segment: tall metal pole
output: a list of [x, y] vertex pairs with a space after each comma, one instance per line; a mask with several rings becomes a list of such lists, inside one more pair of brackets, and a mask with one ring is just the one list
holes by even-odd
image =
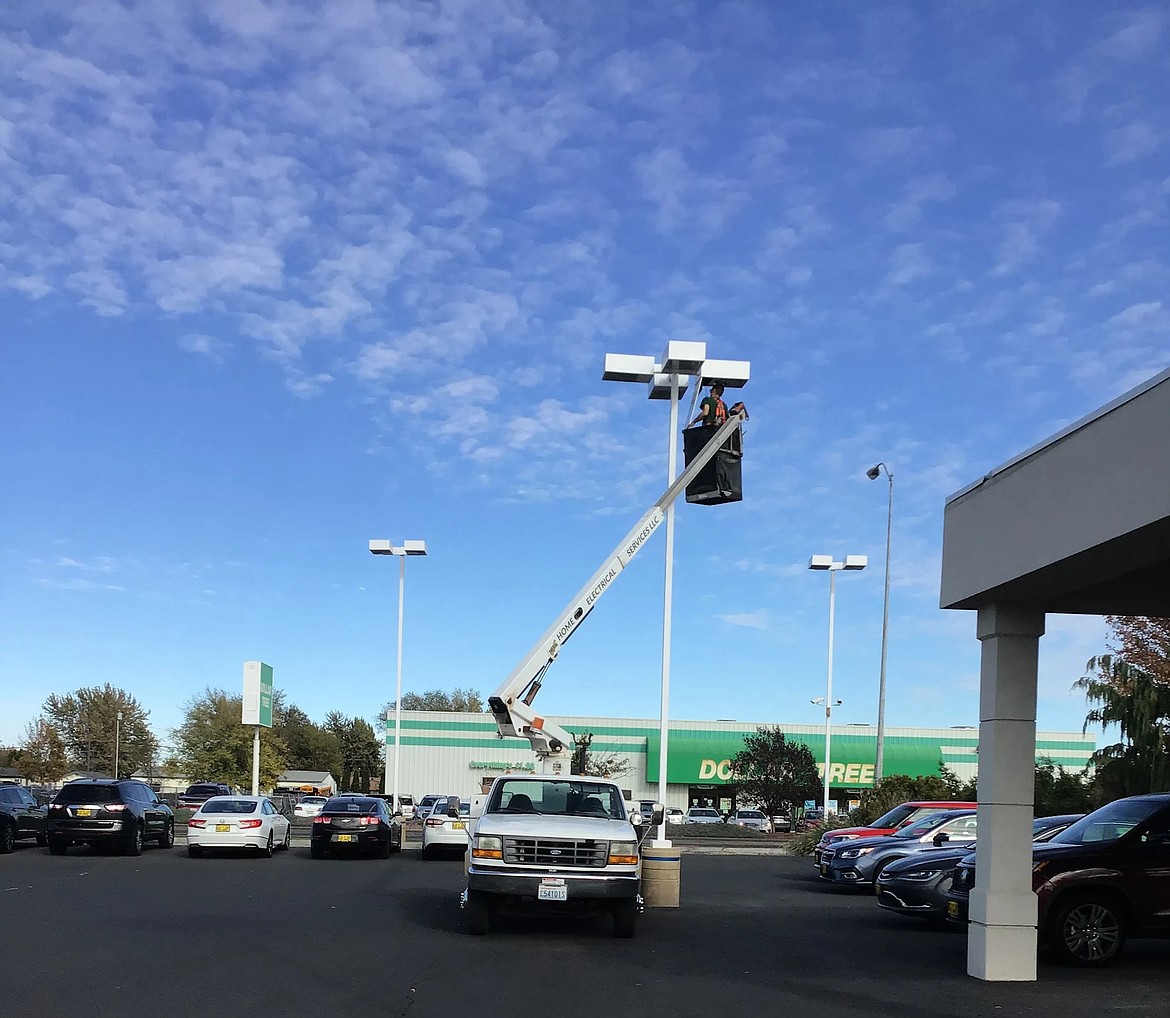
[[119, 772], [120, 758], [120, 722], [122, 718], [122, 711], [116, 712], [116, 738], [115, 761], [114, 776], [117, 780], [120, 776]]
[[397, 640], [396, 699], [395, 710], [394, 775], [392, 793], [392, 810], [399, 811], [401, 724], [402, 673], [403, 637], [403, 616], [405, 565], [406, 557], [404, 553], [400, 559]]
[[829, 613], [828, 628], [827, 675], [827, 690], [825, 708], [826, 717], [825, 736], [825, 758], [823, 782], [823, 820], [827, 820], [829, 813], [831, 746], [831, 721], [833, 701], [832, 696], [835, 603], [835, 569], [830, 569]]
[[886, 551], [881, 649], [876, 749], [874, 780], [875, 784], [882, 779], [884, 771], [884, 741], [885, 719], [886, 675], [890, 582], [893, 486], [893, 475], [886, 466], [886, 472], [889, 484]]
[[253, 754], [252, 779], [252, 790], [251, 794], [255, 796], [259, 794], [260, 750], [261, 745], [260, 732], [260, 725], [254, 727]]
[[[663, 627], [661, 697], [660, 714], [660, 737], [658, 801], [665, 805], [668, 780], [668, 732], [673, 570], [674, 548], [674, 502], [672, 501], [666, 512], [664, 608]], [[678, 435], [679, 375], [674, 372], [671, 376], [670, 427], [668, 458], [668, 484], [672, 484], [676, 478]], [[664, 811], [663, 819], [656, 832], [656, 841], [663, 846], [670, 845], [666, 835], [667, 825]]]

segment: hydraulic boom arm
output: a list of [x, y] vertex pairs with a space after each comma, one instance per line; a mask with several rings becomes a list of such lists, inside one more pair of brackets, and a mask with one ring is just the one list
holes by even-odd
[[665, 511], [742, 424], [747, 412], [740, 409], [721, 425], [690, 464], [643, 515], [499, 688], [488, 700], [501, 736], [526, 737], [540, 758], [568, 754], [572, 735], [539, 716], [532, 707], [545, 673], [566, 641], [575, 633], [603, 595], [663, 521]]

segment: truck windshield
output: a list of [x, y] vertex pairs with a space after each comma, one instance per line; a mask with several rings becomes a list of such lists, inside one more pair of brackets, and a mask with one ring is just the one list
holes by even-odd
[[613, 819], [626, 819], [624, 802], [620, 789], [615, 786], [602, 783], [551, 779], [547, 781], [519, 780], [513, 781], [503, 780], [496, 784], [487, 807], [487, 813], [537, 813], [545, 815], [564, 815]]

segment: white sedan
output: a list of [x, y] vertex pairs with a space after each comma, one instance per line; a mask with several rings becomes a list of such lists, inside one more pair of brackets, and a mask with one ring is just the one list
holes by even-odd
[[291, 842], [291, 824], [265, 796], [216, 796], [207, 800], [188, 820], [187, 841], [189, 857], [199, 857], [207, 850], [226, 849], [257, 849], [271, 858], [276, 849], [288, 850]]
[[315, 817], [319, 815], [323, 806], [327, 800], [326, 796], [306, 795], [294, 807], [294, 816], [301, 817]]
[[422, 858], [429, 858], [435, 848], [446, 847], [466, 849], [468, 844], [467, 831], [469, 823], [470, 803], [463, 801], [459, 803], [459, 818], [448, 816], [446, 802], [441, 800], [435, 804], [432, 811], [423, 823]]

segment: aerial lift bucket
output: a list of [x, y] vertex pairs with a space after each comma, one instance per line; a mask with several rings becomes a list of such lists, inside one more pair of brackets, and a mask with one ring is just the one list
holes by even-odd
[[[742, 429], [736, 429], [712, 458], [685, 489], [686, 502], [712, 505], [742, 501]], [[698, 426], [683, 430], [684, 458], [687, 465], [702, 451], [717, 429], [713, 426]]]

